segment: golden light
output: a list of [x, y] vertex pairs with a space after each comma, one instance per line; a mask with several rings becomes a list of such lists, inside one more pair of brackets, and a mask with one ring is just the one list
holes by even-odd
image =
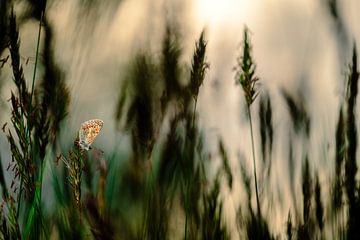
[[241, 3], [244, 1], [236, 0], [197, 0], [196, 5], [198, 16], [200, 20], [205, 22], [209, 24], [222, 24], [227, 22], [233, 19], [238, 15], [242, 8], [244, 4]]

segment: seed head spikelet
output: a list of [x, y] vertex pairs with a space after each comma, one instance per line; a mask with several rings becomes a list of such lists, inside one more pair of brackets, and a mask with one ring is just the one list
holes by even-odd
[[259, 78], [255, 76], [256, 65], [254, 63], [252, 58], [251, 53], [252, 48], [250, 42], [248, 30], [246, 27], [244, 32], [243, 49], [243, 54], [237, 58], [237, 66], [233, 69], [236, 71], [235, 78], [237, 84], [241, 84], [243, 91], [244, 91], [247, 104], [249, 107], [253, 103], [256, 98], [258, 94], [256, 90], [256, 84], [259, 80]]

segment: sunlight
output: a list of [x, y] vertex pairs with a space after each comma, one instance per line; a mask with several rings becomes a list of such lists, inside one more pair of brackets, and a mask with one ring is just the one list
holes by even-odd
[[198, 0], [197, 3], [197, 10], [199, 15], [198, 15], [200, 20], [210, 24], [222, 24], [237, 16], [239, 12], [242, 8], [244, 4], [242, 4], [242, 1], [232, 0]]

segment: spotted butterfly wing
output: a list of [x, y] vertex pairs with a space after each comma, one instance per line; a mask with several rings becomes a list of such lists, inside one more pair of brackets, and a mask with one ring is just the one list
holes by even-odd
[[81, 126], [79, 132], [79, 144], [82, 149], [89, 150], [90, 146], [94, 141], [97, 136], [100, 132], [103, 125], [103, 121], [99, 119], [92, 119], [94, 120], [89, 120], [81, 124]]

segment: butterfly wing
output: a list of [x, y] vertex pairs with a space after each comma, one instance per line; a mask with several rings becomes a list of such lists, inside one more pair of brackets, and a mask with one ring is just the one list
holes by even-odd
[[79, 132], [79, 141], [80, 147], [86, 150], [89, 150], [90, 145], [92, 144], [97, 136], [100, 132], [103, 125], [103, 121], [99, 119], [92, 119], [94, 120], [89, 120], [81, 124], [81, 126]]

